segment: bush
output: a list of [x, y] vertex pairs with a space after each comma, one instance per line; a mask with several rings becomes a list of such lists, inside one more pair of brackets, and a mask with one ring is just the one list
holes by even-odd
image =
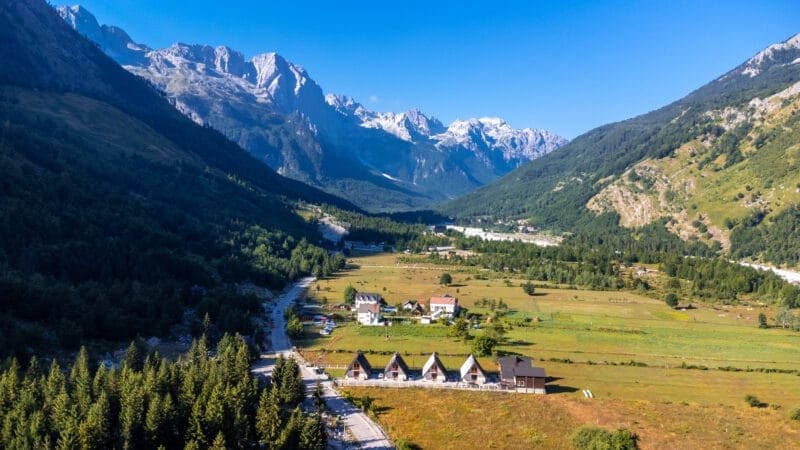
[[745, 400], [748, 404], [749, 406], [758, 408], [762, 408], [767, 406], [767, 404], [763, 402], [760, 401], [756, 396], [748, 394], [745, 398]]
[[595, 427], [582, 427], [575, 431], [572, 436], [572, 443], [575, 448], [579, 450], [633, 450], [638, 448], [636, 435], [628, 430], [624, 429], [620, 429], [615, 431], [609, 431]]
[[442, 285], [449, 285], [453, 283], [452, 276], [448, 273], [444, 273], [440, 276], [439, 283]]
[[800, 422], [800, 407], [793, 409], [790, 413], [789, 418], [793, 420], [799, 420]]
[[530, 296], [533, 296], [535, 293], [535, 288], [533, 284], [529, 281], [523, 284], [522, 283], [522, 288], [525, 293]]
[[497, 340], [491, 337], [484, 334], [481, 334], [474, 339], [472, 345], [472, 352], [477, 356], [488, 356], [492, 354], [496, 345], [497, 345]]
[[670, 292], [665, 297], [665, 303], [672, 308], [675, 308], [678, 304], [678, 298], [677, 294]]

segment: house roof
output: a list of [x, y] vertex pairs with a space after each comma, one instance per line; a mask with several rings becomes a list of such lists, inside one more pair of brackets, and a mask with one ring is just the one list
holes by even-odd
[[455, 297], [445, 296], [441, 297], [431, 297], [430, 300], [430, 304], [431, 306], [435, 304], [440, 305], [456, 305], [458, 301]]
[[533, 367], [532, 362], [532, 358], [515, 356], [504, 357], [498, 358], [498, 363], [501, 376], [503, 379], [507, 379], [519, 376], [528, 377], [542, 378], [546, 377], [545, 370], [539, 367]]
[[372, 312], [373, 313], [377, 313], [381, 310], [380, 309], [379, 305], [375, 304], [363, 304], [358, 307], [358, 314], [360, 314], [364, 313], [364, 314]]
[[350, 371], [355, 363], [358, 362], [362, 369], [369, 374], [372, 370], [371, 366], [362, 352], [358, 352], [355, 357], [347, 367], [346, 371]]
[[479, 372], [485, 377], [486, 373], [480, 365], [475, 357], [471, 353], [466, 360], [462, 365], [460, 371], [461, 376], [464, 377], [469, 371], [473, 366], [476, 367]]
[[355, 297], [356, 300], [368, 301], [372, 301], [379, 302], [382, 297], [379, 293], [358, 292]]
[[445, 367], [439, 358], [436, 352], [433, 352], [426, 362], [423, 367], [422, 372], [423, 375], [430, 371], [431, 368], [435, 365], [437, 366], [440, 372], [444, 373], [448, 372]]
[[407, 365], [402, 357], [399, 353], [395, 352], [390, 359], [385, 368], [384, 373], [390, 372], [394, 363], [397, 363], [398, 367], [401, 369], [404, 374], [409, 375], [409, 369]]

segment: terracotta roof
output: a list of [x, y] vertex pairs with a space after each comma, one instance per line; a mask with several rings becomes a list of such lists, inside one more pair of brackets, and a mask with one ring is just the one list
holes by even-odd
[[441, 305], [441, 304], [450, 305], [456, 305], [458, 300], [454, 297], [445, 296], [443, 297], [431, 297], [430, 300], [430, 304], [432, 305], [436, 304]]
[[365, 313], [371, 312], [376, 313], [380, 312], [380, 306], [377, 304], [361, 304], [358, 309], [358, 314]]

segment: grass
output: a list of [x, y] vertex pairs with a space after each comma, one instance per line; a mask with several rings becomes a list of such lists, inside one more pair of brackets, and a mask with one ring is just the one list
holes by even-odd
[[[513, 448], [512, 443], [551, 448], [565, 447], [574, 428], [581, 425], [625, 426], [642, 435], [645, 448], [702, 448], [704, 429], [711, 427], [707, 448], [752, 446], [757, 443], [797, 442], [800, 423], [788, 419], [789, 412], [800, 405], [799, 333], [780, 329], [758, 329], [757, 316], [761, 311], [771, 317], [776, 311], [766, 307], [696, 305], [696, 309], [676, 312], [659, 301], [631, 292], [605, 292], [537, 287], [535, 296], [527, 296], [520, 287], [520, 280], [471, 268], [397, 264], [394, 254], [352, 258], [353, 269], [311, 287], [311, 298], [337, 303], [348, 283], [360, 290], [380, 292], [392, 305], [410, 298], [422, 299], [449, 292], [472, 312], [489, 312], [473, 305], [482, 298], [502, 299], [510, 308], [505, 322], [512, 323], [501, 351], [533, 356], [551, 378], [549, 396], [508, 396], [495, 406], [491, 393], [402, 390], [368, 390], [369, 394], [390, 407], [380, 418], [395, 436], [428, 448], [448, 448], [450, 438], [457, 447], [491, 433], [470, 419], [472, 413], [452, 417], [460, 402], [487, 415], [493, 425], [506, 424], [502, 434], [487, 442], [487, 448]], [[383, 367], [392, 351], [400, 351], [413, 369], [421, 367], [431, 350], [439, 352], [447, 368], [456, 371], [470, 350], [470, 343], [448, 337], [444, 325], [371, 328], [342, 324], [330, 337], [314, 336], [298, 344], [311, 359], [330, 365], [346, 365], [357, 350], [368, 351], [367, 357], [374, 367]], [[771, 408], [751, 408], [743, 401], [745, 393], [754, 395]], [[454, 284], [445, 288], [437, 283], [443, 271], [453, 274]], [[454, 427], [432, 430], [433, 422], [443, 423], [455, 419]], [[496, 370], [493, 358], [479, 359], [486, 370]], [[581, 389], [590, 389], [596, 398], [590, 401], [582, 397]], [[764, 373], [763, 369], [796, 371], [792, 373]], [[513, 420], [510, 411], [522, 414], [523, 419]], [[331, 371], [332, 376], [341, 376], [341, 369]], [[427, 412], [431, 417], [414, 418]]]
[[638, 434], [641, 449], [767, 448], [800, 448], [800, 423], [788, 419], [784, 411], [763, 408], [705, 405], [610, 399], [586, 399], [554, 395], [544, 396], [413, 389], [347, 388], [348, 393], [357, 396], [369, 395], [383, 412], [376, 418], [393, 439], [403, 439], [425, 448], [445, 449], [480, 448], [505, 449], [528, 448], [569, 449], [571, 433], [580, 426], [591, 425], [609, 429], [626, 428]]

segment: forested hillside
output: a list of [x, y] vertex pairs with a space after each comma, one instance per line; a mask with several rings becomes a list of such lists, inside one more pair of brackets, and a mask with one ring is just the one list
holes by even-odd
[[[521, 167], [500, 180], [473, 193], [443, 205], [441, 211], [462, 220], [493, 223], [495, 219], [526, 218], [535, 226], [561, 231], [575, 231], [577, 226], [599, 213], [609, 212], [618, 215], [620, 224], [629, 227], [640, 227], [666, 217], [672, 219], [667, 225], [672, 232], [685, 239], [698, 239], [710, 245], [715, 241], [727, 249], [731, 240], [738, 255], [783, 262], [787, 258], [774, 258], [775, 251], [763, 251], [750, 245], [742, 245], [742, 230], [735, 230], [748, 217], [759, 214], [770, 219], [763, 223], [770, 224], [787, 208], [800, 202], [797, 192], [799, 167], [797, 124], [800, 97], [796, 83], [800, 80], [800, 35], [774, 45], [735, 69], [677, 101], [660, 109], [625, 121], [596, 128], [577, 138], [557, 151]], [[749, 232], [748, 236], [767, 235], [778, 229], [762, 225], [757, 233]], [[795, 216], [788, 213], [783, 222]]]
[[254, 300], [238, 295], [232, 283], [249, 280], [275, 289], [303, 274], [328, 274], [343, 262], [315, 245], [321, 242], [316, 230], [295, 213], [297, 201], [327, 202], [351, 209], [348, 203], [278, 175], [210, 128], [201, 128], [180, 114], [148, 84], [124, 70], [65, 24], [45, 1], [2, 0], [0, 14], [0, 146], [0, 350], [23, 356], [42, 349], [75, 348], [82, 340], [119, 340], [164, 333], [190, 307], [212, 314], [211, 320], [223, 331], [253, 332], [249, 319]]

